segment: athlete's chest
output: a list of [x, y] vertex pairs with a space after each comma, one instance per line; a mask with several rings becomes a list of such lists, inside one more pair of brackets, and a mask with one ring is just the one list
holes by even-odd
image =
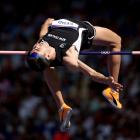
[[62, 28], [59, 28], [55, 29], [50, 29], [50, 31], [45, 35], [44, 40], [48, 42], [50, 46], [54, 47], [55, 48], [61, 48], [63, 49], [70, 48], [73, 43], [78, 37], [78, 33], [77, 31], [73, 29]]

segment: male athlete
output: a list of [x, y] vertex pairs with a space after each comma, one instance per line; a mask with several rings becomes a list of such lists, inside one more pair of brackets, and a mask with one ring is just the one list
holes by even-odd
[[109, 47], [111, 51], [121, 51], [121, 38], [117, 34], [110, 30], [102, 27], [92, 26], [89, 22], [85, 21], [80, 21], [69, 19], [60, 19], [56, 20], [49, 18], [44, 23], [41, 28], [40, 34], [40, 38], [34, 46], [32, 50], [28, 53], [27, 58], [27, 62], [32, 69], [38, 71], [44, 71], [45, 80], [48, 85], [53, 96], [59, 109], [59, 114], [61, 125], [61, 130], [66, 131], [70, 126], [70, 118], [72, 114], [72, 108], [65, 104], [62, 96], [62, 92], [60, 86], [60, 81], [55, 70], [55, 66], [65, 66], [74, 71], [78, 70], [91, 77], [94, 81], [108, 85], [108, 88], [103, 91], [103, 94], [108, 101], [116, 108], [121, 109], [122, 105], [119, 100], [119, 91], [123, 88], [121, 84], [118, 83], [118, 78], [120, 67], [120, 55], [112, 55], [108, 57], [108, 68], [110, 76], [107, 77], [91, 68], [80, 60], [78, 58], [80, 50], [89, 49], [93, 45], [101, 45]]

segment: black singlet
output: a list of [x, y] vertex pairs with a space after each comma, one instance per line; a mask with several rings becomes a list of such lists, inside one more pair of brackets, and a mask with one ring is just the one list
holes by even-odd
[[78, 43], [78, 51], [89, 48], [91, 46], [92, 40], [92, 39], [95, 35], [95, 30], [93, 26], [88, 22], [84, 21], [80, 21], [69, 19], [58, 19], [60, 20], [55, 20], [49, 28], [49, 30], [47, 34], [43, 37], [44, 40], [48, 42], [50, 46], [54, 47], [56, 51], [56, 58], [55, 60], [51, 62], [51, 66], [59, 66], [63, 65], [63, 55], [64, 57], [66, 52], [72, 45], [76, 44], [77, 45]]

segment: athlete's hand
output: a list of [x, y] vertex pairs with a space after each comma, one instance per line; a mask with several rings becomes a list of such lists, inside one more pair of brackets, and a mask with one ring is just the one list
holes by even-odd
[[122, 90], [123, 90], [123, 85], [120, 84], [114, 81], [114, 78], [111, 76], [109, 76], [108, 79], [108, 83], [109, 87], [113, 89], [118, 92]]

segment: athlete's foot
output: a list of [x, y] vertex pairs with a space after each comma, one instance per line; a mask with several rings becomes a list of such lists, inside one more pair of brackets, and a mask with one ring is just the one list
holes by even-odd
[[72, 115], [72, 108], [65, 104], [63, 104], [61, 108], [59, 110], [59, 115], [61, 126], [60, 125], [60, 130], [63, 132], [68, 131], [71, 125], [70, 120], [70, 119]]
[[119, 100], [119, 93], [115, 91], [110, 88], [105, 88], [107, 89], [103, 90], [102, 94], [103, 94], [105, 98], [109, 101], [110, 104], [111, 102], [111, 106], [112, 104], [115, 108], [120, 109], [122, 108], [122, 105]]

